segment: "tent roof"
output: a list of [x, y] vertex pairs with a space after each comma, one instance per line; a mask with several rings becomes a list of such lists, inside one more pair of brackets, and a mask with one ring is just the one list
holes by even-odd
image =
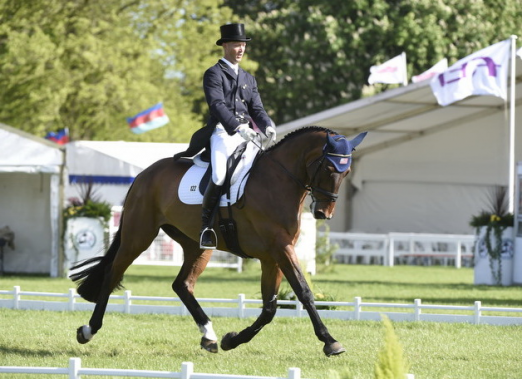
[[[278, 126], [278, 134], [283, 135], [301, 127], [314, 125], [328, 128], [347, 136], [351, 136], [366, 131], [370, 131], [364, 142], [357, 150], [357, 157], [393, 146], [434, 133], [458, 126], [496, 113], [507, 112], [510, 103], [493, 96], [472, 96], [445, 107], [439, 106], [430, 86], [430, 80], [421, 82], [389, 90], [371, 97], [362, 99], [336, 107]], [[522, 64], [517, 57], [516, 71], [515, 98], [516, 107], [520, 107], [522, 103]], [[508, 83], [508, 100], [510, 92], [510, 77]]]
[[158, 143], [136, 142], [114, 141], [76, 141], [67, 144], [67, 166], [70, 175], [114, 176], [115, 177], [134, 177], [147, 167], [158, 160], [165, 158], [171, 157], [176, 153], [185, 150], [189, 144], [181, 143]]
[[58, 173], [64, 162], [64, 148], [55, 143], [22, 131], [4, 124], [0, 123], [0, 172], [19, 172], [34, 173], [43, 172]]

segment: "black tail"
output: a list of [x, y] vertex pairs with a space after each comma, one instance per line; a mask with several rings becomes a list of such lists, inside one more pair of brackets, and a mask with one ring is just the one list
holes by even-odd
[[[121, 239], [121, 226], [120, 226], [109, 248], [104, 257], [95, 257], [78, 263], [70, 269], [74, 270], [85, 267], [82, 271], [70, 275], [70, 278], [78, 285], [77, 292], [85, 300], [96, 303], [98, 299], [104, 280], [107, 269], [111, 266], [120, 245]], [[119, 283], [113, 291], [123, 287]]]

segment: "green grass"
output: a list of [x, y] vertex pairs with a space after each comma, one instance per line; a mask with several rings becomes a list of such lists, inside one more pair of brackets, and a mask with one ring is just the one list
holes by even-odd
[[[200, 333], [190, 317], [163, 315], [129, 315], [112, 313], [105, 316], [104, 327], [89, 345], [79, 345], [75, 339], [75, 329], [88, 321], [91, 313], [71, 312], [19, 311], [0, 309], [0, 365], [67, 367], [69, 357], [81, 357], [83, 367], [146, 369], [150, 370], [179, 371], [181, 362], [193, 361], [197, 372], [286, 377], [288, 367], [300, 367], [303, 378], [328, 378], [333, 376], [328, 370], [349, 371], [354, 378], [372, 378], [375, 361], [385, 339], [382, 323], [333, 320], [324, 320], [331, 333], [347, 348], [347, 353], [337, 357], [327, 358], [322, 355], [322, 344], [316, 339], [309, 319], [276, 318], [254, 340], [231, 351], [211, 354], [199, 349]], [[400, 322], [393, 325], [415, 378], [520, 378], [522, 371], [522, 327], [503, 327], [483, 325]], [[337, 265], [331, 273], [320, 273], [312, 278], [314, 286], [342, 301], [352, 301], [354, 296], [361, 296], [365, 302], [410, 302], [420, 297], [424, 303], [472, 305], [475, 300], [481, 300], [485, 306], [501, 306], [522, 307], [521, 287], [499, 287], [473, 286], [473, 269], [462, 268], [398, 266], [394, 267]], [[238, 293], [245, 293], [248, 298], [259, 297], [259, 271], [254, 263], [242, 275], [227, 269], [207, 269], [198, 282], [196, 293], [197, 297], [236, 298]], [[123, 283], [134, 295], [175, 296], [170, 287], [178, 268], [164, 267], [131, 266]], [[25, 291], [65, 292], [73, 286], [69, 279], [21, 276], [0, 276], [0, 289], [7, 290], [18, 284]], [[252, 323], [254, 319], [214, 318], [214, 326], [219, 337], [230, 331], [239, 331]], [[0, 375], [0, 378], [31, 378], [27, 375]]]

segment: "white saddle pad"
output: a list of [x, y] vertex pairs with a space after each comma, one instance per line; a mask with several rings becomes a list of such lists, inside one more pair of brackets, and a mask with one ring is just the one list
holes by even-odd
[[[181, 180], [178, 190], [178, 196], [183, 203], [192, 205], [197, 204], [202, 204], [203, 196], [201, 195], [199, 187], [201, 180], [207, 169], [208, 163], [204, 164], [196, 158], [193, 159], [199, 162], [191, 166]], [[248, 174], [259, 148], [252, 143], [248, 143], [247, 147], [232, 177], [230, 193], [230, 204], [234, 204], [242, 195], [248, 178]], [[221, 197], [220, 206], [227, 206], [228, 203], [226, 194]]]

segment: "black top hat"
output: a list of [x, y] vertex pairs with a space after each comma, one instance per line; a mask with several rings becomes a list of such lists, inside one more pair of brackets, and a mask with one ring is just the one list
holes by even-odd
[[221, 46], [223, 42], [238, 41], [243, 42], [247, 42], [251, 41], [251, 38], [247, 37], [246, 38], [244, 24], [240, 24], [234, 23], [236, 24], [227, 24], [220, 27], [221, 35], [221, 39], [217, 40], [215, 45]]

